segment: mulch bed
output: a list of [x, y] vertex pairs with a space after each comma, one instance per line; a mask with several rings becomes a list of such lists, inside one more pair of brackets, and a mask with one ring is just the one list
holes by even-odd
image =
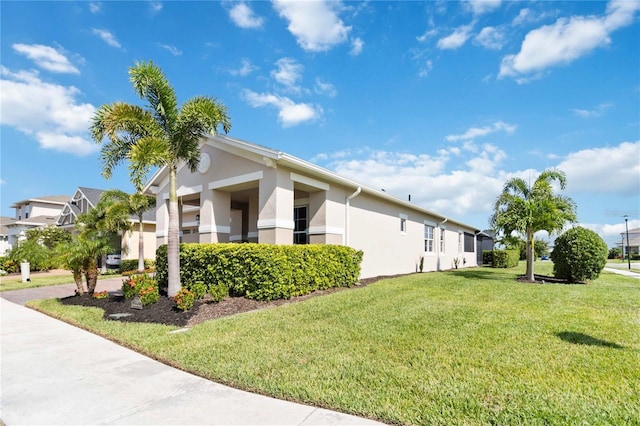
[[567, 281], [569, 280], [553, 277], [554, 276], [539, 275], [535, 274], [534, 276], [535, 280], [533, 281], [527, 279], [525, 275], [518, 276], [517, 281], [526, 283], [543, 284], [574, 284]]
[[[141, 309], [131, 309], [131, 300], [126, 300], [123, 296], [111, 294], [107, 299], [97, 299], [87, 296], [72, 296], [61, 299], [61, 303], [65, 305], [74, 305], [103, 308], [105, 319], [127, 322], [136, 322], [155, 323], [185, 327], [191, 326], [212, 319], [224, 317], [250, 311], [302, 301], [307, 299], [332, 293], [362, 287], [384, 278], [393, 278], [389, 276], [361, 279], [356, 286], [348, 288], [340, 287], [317, 291], [307, 295], [272, 301], [261, 301], [249, 299], [242, 297], [228, 297], [217, 303], [204, 299], [196, 301], [193, 308], [189, 311], [185, 312], [177, 309], [175, 303], [171, 298], [161, 295], [157, 303], [147, 306]], [[115, 319], [109, 317], [114, 314], [131, 314]]]

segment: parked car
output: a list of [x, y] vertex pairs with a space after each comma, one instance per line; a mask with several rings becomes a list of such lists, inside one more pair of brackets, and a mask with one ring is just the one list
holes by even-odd
[[547, 255], [542, 255], [541, 258], [541, 260], [549, 260], [549, 256]]
[[120, 266], [121, 262], [121, 254], [108, 254], [106, 258], [106, 266], [109, 267], [116, 268]]

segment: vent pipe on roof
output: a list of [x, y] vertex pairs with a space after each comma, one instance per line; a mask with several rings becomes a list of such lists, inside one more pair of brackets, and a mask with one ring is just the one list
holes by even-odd
[[359, 195], [361, 191], [361, 187], [358, 187], [356, 191], [347, 197], [345, 203], [345, 226], [343, 238], [343, 245], [348, 246], [349, 244], [350, 222], [350, 200], [354, 198]]

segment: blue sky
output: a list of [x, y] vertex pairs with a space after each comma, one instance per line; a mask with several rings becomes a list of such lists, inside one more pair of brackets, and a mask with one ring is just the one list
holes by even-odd
[[284, 151], [404, 199], [411, 193], [413, 202], [479, 228], [487, 228], [493, 202], [507, 179], [517, 176], [533, 180], [542, 169], [557, 167], [568, 173], [567, 194], [577, 202], [579, 223], [598, 232], [611, 245], [618, 241], [628, 214], [630, 228], [640, 227], [640, 1], [507, 2], [489, 1], [372, 2], [277, 1], [267, 2], [1, 2], [1, 215], [13, 217], [12, 202], [37, 196], [72, 194], [78, 186], [132, 190], [126, 167], [118, 168], [110, 182], [102, 179], [98, 148], [87, 132], [93, 112], [102, 104], [120, 100], [140, 104], [128, 81], [127, 69], [138, 60], [152, 60], [163, 69], [182, 102], [194, 95], [212, 95], [227, 106], [233, 124], [231, 136]]

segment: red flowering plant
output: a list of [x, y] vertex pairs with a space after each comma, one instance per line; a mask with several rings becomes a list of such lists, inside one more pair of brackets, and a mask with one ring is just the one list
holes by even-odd
[[145, 274], [140, 275], [131, 276], [123, 280], [122, 291], [125, 298], [129, 299], [135, 296], [139, 296], [144, 307], [145, 306], [157, 302], [159, 298], [158, 283], [155, 279]]
[[100, 292], [94, 292], [93, 294], [93, 298], [96, 299], [105, 299], [109, 297], [109, 294], [107, 290]]
[[176, 304], [177, 308], [185, 312], [192, 309], [195, 300], [195, 296], [193, 292], [185, 288], [181, 288], [181, 290], [174, 296], [174, 300]]

